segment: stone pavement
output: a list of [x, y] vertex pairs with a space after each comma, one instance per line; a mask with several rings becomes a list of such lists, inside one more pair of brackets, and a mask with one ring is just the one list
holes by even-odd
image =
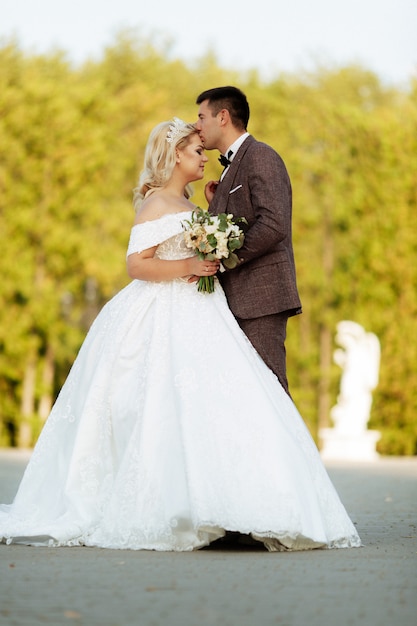
[[[360, 549], [283, 553], [269, 553], [261, 549], [248, 547], [207, 549], [189, 553], [163, 553], [108, 550], [91, 548], [40, 548], [0, 545], [0, 626], [76, 625], [92, 626], [417, 626], [417, 459], [384, 458], [372, 463], [327, 463], [328, 471], [365, 545]], [[27, 459], [25, 452], [0, 451], [0, 502], [11, 502]]]

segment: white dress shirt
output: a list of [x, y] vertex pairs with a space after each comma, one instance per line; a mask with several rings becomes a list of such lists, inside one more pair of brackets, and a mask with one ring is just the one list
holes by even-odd
[[[225, 154], [230, 161], [232, 162], [236, 153], [244, 141], [249, 135], [249, 133], [245, 132], [235, 140], [227, 150]], [[223, 180], [223, 179], [229, 168], [229, 166], [227, 166], [222, 173], [221, 178], [220, 176], [220, 181]], [[230, 151], [232, 152], [230, 156], [229, 155]]]

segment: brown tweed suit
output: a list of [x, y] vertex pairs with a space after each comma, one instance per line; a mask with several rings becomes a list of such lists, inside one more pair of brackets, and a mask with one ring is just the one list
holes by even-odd
[[[237, 253], [242, 263], [238, 267], [221, 275], [221, 280], [231, 310], [261, 356], [277, 375], [287, 392], [285, 356], [285, 332], [287, 317], [301, 312], [301, 303], [298, 294], [292, 242], [292, 193], [290, 180], [285, 165], [280, 157], [271, 147], [248, 135], [237, 152], [223, 180], [218, 186], [210, 206], [210, 211], [215, 214], [223, 212], [231, 213], [236, 217], [244, 216], [249, 224], [242, 227], [246, 232], [244, 245]], [[276, 331], [271, 336], [271, 319]], [[251, 328], [258, 328], [255, 337]], [[265, 330], [259, 330], [264, 322]]]

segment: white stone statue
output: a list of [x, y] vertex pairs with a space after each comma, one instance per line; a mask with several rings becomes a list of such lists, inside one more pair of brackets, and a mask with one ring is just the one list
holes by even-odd
[[343, 348], [334, 351], [334, 362], [343, 369], [340, 386], [340, 393], [337, 400], [337, 405], [332, 409], [331, 414], [335, 428], [340, 432], [357, 434], [366, 430], [369, 419], [372, 401], [372, 392], [378, 385], [380, 357], [380, 344], [376, 335], [367, 331], [360, 325], [351, 321], [340, 321], [337, 326], [336, 342]]
[[344, 459], [369, 460], [377, 457], [376, 449], [376, 443], [380, 436], [380, 432], [367, 430], [372, 402], [372, 392], [378, 384], [380, 359], [380, 343], [375, 334], [368, 332], [360, 325], [352, 321], [341, 321], [337, 325], [336, 343], [342, 347], [335, 350], [334, 355], [334, 362], [343, 369], [339, 393], [336, 406], [331, 409], [331, 417], [335, 427], [321, 429], [320, 434], [323, 445], [321, 452], [324, 458], [333, 459]]

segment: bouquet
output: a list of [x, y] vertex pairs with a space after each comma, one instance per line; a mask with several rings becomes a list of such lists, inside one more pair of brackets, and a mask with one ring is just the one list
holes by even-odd
[[[221, 259], [224, 266], [228, 269], [232, 269], [238, 265], [239, 261], [234, 251], [242, 247], [244, 239], [244, 234], [236, 222], [248, 223], [245, 218], [233, 218], [232, 214], [222, 213], [214, 217], [208, 212], [198, 207], [192, 214], [191, 219], [182, 224], [185, 229], [184, 235], [186, 246], [194, 250], [199, 258], [208, 260]], [[201, 276], [197, 284], [199, 291], [211, 293], [214, 291], [214, 276]]]

